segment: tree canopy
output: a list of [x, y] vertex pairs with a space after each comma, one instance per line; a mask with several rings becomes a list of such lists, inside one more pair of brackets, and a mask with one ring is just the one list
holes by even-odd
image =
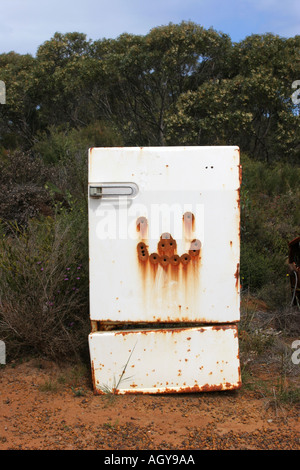
[[35, 57], [13, 53], [0, 54], [0, 78], [6, 85], [6, 105], [0, 107], [0, 145], [2, 150], [14, 148], [31, 149], [55, 129], [59, 132], [74, 129], [79, 130], [100, 122], [120, 138], [124, 145], [213, 145], [234, 144], [257, 159], [272, 161], [286, 159], [299, 160], [299, 104], [292, 99], [292, 83], [300, 78], [299, 56], [300, 36], [286, 39], [272, 34], [252, 35], [237, 43], [233, 43], [228, 35], [203, 27], [192, 22], [183, 22], [154, 28], [146, 35], [123, 34], [115, 39], [88, 40], [85, 34], [77, 32], [63, 34], [57, 33], [39, 47]]

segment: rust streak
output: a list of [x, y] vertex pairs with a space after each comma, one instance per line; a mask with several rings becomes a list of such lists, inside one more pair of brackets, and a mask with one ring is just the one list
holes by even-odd
[[195, 226], [195, 218], [194, 214], [190, 212], [186, 212], [183, 216], [183, 222], [184, 234], [185, 238], [189, 240], [192, 239], [192, 233], [194, 232]]
[[199, 240], [195, 239], [193, 240], [192, 240], [189, 251], [189, 255], [192, 257], [195, 257], [199, 256], [201, 247], [201, 242]]
[[237, 265], [236, 271], [234, 275], [234, 276], [236, 279], [236, 284], [235, 282], [236, 289], [238, 289], [239, 279], [240, 268], [240, 264], [238, 262]]
[[[153, 388], [157, 389], [155, 393], [163, 394], [182, 393], [191, 393], [206, 392], [228, 390], [232, 390], [239, 389], [242, 384], [240, 380], [234, 383], [227, 382], [215, 385], [205, 384], [200, 387], [197, 383], [193, 386], [189, 387], [184, 386], [179, 388], [176, 387], [172, 388], [173, 387], [158, 388], [157, 384], [153, 384]], [[152, 391], [138, 390], [121, 390], [117, 389], [113, 391], [117, 395], [127, 395], [131, 394], [148, 395], [153, 393]], [[94, 393], [101, 395], [106, 393], [98, 389]], [[178, 374], [179, 376], [182, 374]]]
[[139, 233], [140, 233], [140, 237], [143, 239], [146, 239], [148, 234], [148, 223], [147, 218], [142, 216], [143, 217], [139, 217], [136, 222], [136, 228]]

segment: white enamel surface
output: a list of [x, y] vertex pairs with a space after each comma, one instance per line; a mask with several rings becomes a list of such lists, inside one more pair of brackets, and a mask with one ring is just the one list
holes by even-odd
[[[90, 316], [92, 320], [120, 322], [180, 322], [227, 323], [239, 321], [239, 226], [240, 222], [239, 197], [240, 180], [239, 175], [239, 151], [237, 147], [160, 147], [156, 148], [92, 148], [89, 153], [89, 186], [105, 183], [136, 183], [139, 192], [132, 198], [101, 199], [89, 198], [90, 295]], [[169, 232], [177, 242], [177, 251], [180, 255], [188, 251], [191, 239], [200, 239], [201, 251], [199, 260], [184, 267], [180, 265], [176, 268], [169, 266], [165, 268], [159, 265], [154, 268], [149, 262], [142, 264], [137, 257], [137, 245], [141, 240], [141, 234], [136, 229], [136, 219], [141, 216], [146, 217], [149, 225], [145, 241], [149, 254], [157, 251], [157, 245], [163, 232]], [[184, 231], [182, 216], [188, 210], [195, 215], [194, 231], [187, 235]]]
[[240, 387], [240, 372], [239, 365], [237, 329], [235, 325], [211, 327], [157, 330], [102, 332], [90, 333], [89, 342], [95, 392], [100, 394], [105, 393], [155, 393], [190, 392], [234, 389]]

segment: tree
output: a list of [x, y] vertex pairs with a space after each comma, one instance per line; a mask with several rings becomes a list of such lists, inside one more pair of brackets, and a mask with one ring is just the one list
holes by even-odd
[[105, 62], [111, 73], [111, 86], [114, 91], [113, 108], [113, 113], [121, 124], [128, 143], [135, 145], [165, 145], [165, 137], [166, 116], [175, 105], [181, 94], [209, 76], [221, 71], [220, 63], [222, 54], [220, 50], [228, 49], [231, 43], [227, 36], [219, 34], [212, 30], [207, 31], [192, 22], [183, 22], [178, 25], [171, 24], [153, 29], [145, 36], [137, 36], [126, 34], [122, 35], [114, 41], [106, 42], [106, 48], [104, 52], [103, 44], [99, 41], [96, 48], [96, 57]]
[[33, 78], [33, 71], [35, 64], [35, 60], [30, 54], [22, 55], [12, 52], [0, 55], [0, 75], [6, 86], [6, 104], [0, 107], [0, 144], [5, 147], [16, 148], [19, 144], [29, 148], [32, 144], [34, 134], [39, 126], [38, 122], [36, 104], [36, 93], [35, 84]]
[[292, 41], [281, 39], [272, 35], [260, 36], [255, 35], [238, 44], [234, 45], [234, 51], [228, 55], [230, 67], [227, 67], [227, 78], [207, 80], [200, 85], [196, 91], [191, 90], [180, 96], [174, 113], [169, 115], [167, 142], [176, 144], [185, 143], [202, 145], [229, 144], [239, 145], [242, 150], [249, 152], [252, 156], [270, 161], [284, 157], [296, 160], [299, 158], [299, 128], [298, 117], [291, 99], [291, 87], [293, 75], [295, 70], [294, 53], [291, 49], [292, 45], [296, 46], [299, 42], [297, 37]]
[[53, 37], [40, 46], [37, 52], [36, 66], [34, 76], [38, 84], [39, 94], [39, 116], [43, 127], [63, 125], [67, 123], [72, 126], [83, 126], [89, 124], [87, 104], [85, 97], [85, 83], [88, 76], [87, 71], [93, 67], [90, 56], [90, 47], [91, 41], [87, 41], [85, 34], [74, 32], [65, 34], [55, 33]]

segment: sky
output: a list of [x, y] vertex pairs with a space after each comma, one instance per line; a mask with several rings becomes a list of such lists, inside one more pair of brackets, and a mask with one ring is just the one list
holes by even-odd
[[65, 33], [70, 32], [86, 33], [87, 39], [96, 40], [106, 38], [117, 38], [120, 34], [125, 33], [146, 35], [152, 28], [171, 23], [179, 23], [183, 21], [192, 21], [202, 26], [206, 29], [211, 27], [217, 31], [228, 34], [233, 42], [237, 42], [252, 34], [272, 33], [284, 37], [292, 37], [300, 33], [300, 0], [150, 0], [14, 0], [0, 0], [0, 53], [13, 51], [22, 54], [30, 53], [34, 56], [39, 46], [53, 37], [55, 32]]

